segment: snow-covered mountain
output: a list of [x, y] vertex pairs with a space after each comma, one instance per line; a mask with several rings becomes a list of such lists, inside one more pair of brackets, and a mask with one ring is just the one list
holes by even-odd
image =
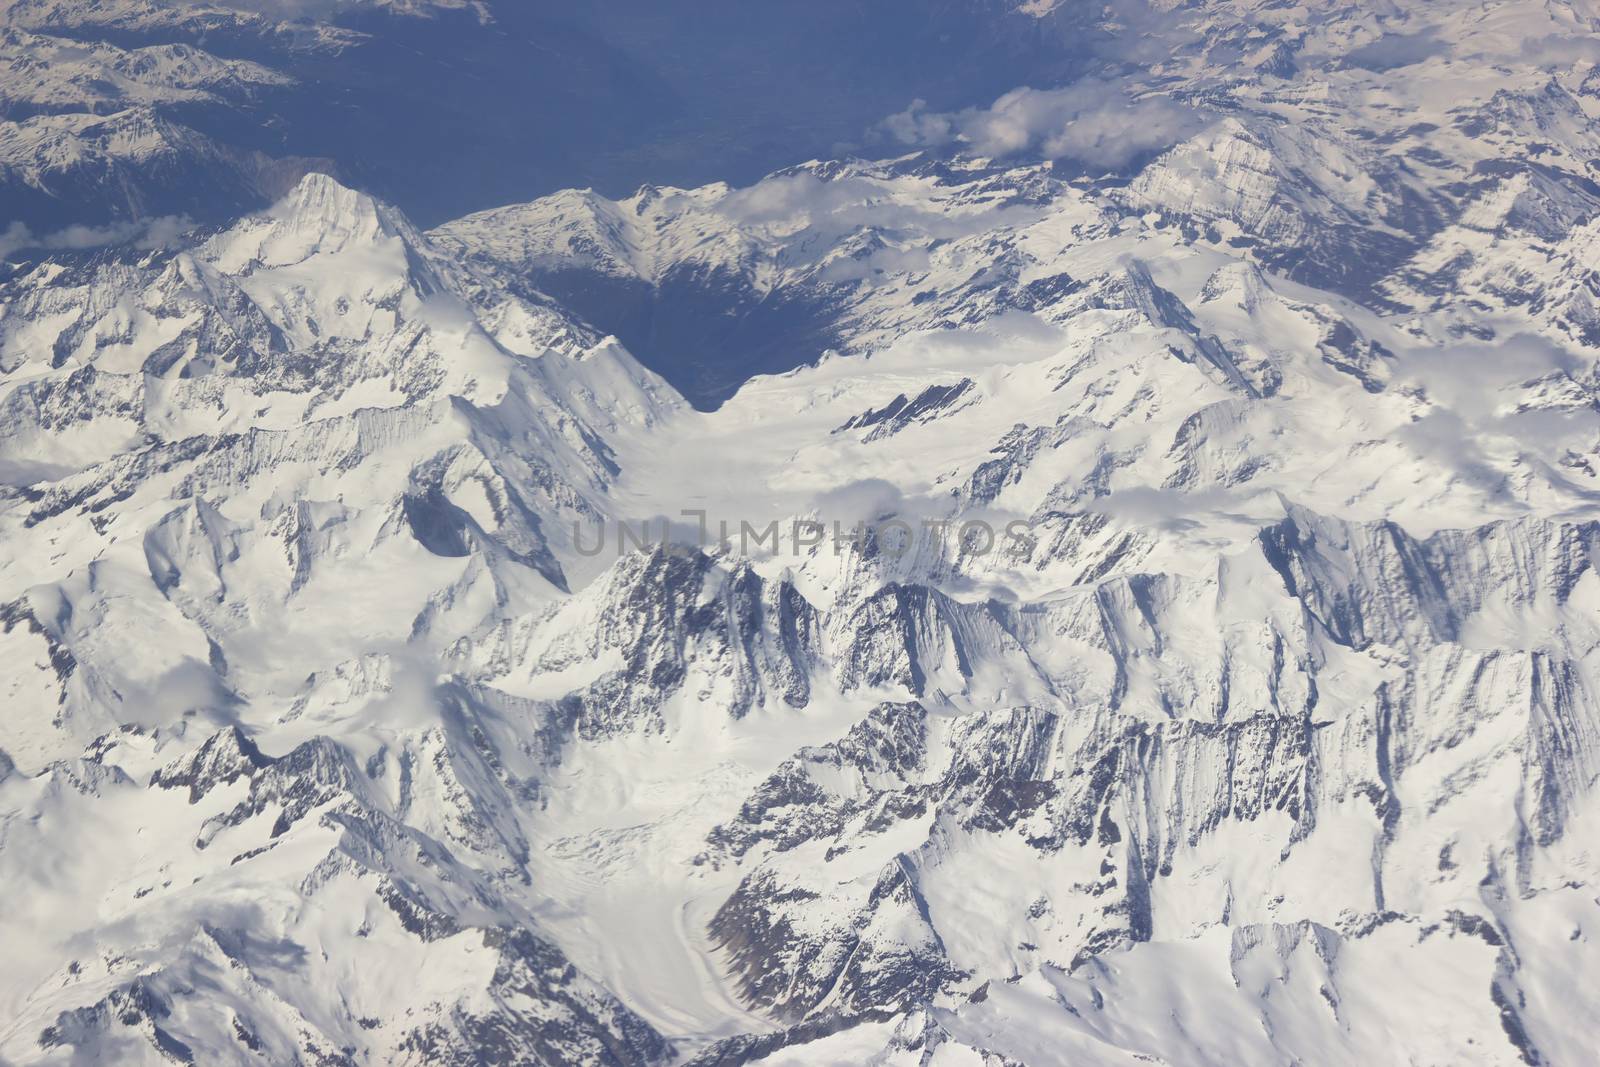
[[[1588, 3], [1273, 4], [1231, 1], [1109, 7], [1098, 23], [1118, 45], [1090, 80], [951, 111], [919, 103], [862, 135], [891, 159], [808, 162], [747, 185], [565, 192], [419, 230], [401, 210], [320, 172], [275, 171], [284, 195], [223, 225], [135, 227], [45, 246], [14, 238], [0, 286], [0, 724], [0, 1063], [702, 1064], [1589, 1063], [1595, 1043], [1600, 930], [1600, 347], [1597, 18]], [[17, 35], [13, 47], [41, 63], [38, 99], [249, 94], [277, 73], [170, 49], [147, 57]], [[1062, 19], [1059, 4], [995, 5], [994, 19]]]

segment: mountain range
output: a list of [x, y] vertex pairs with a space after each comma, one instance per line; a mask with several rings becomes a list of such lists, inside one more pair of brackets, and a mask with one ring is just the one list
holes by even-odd
[[[0, 8], [0, 535], [0, 1063], [692, 1065], [1587, 1064], [1596, 1040], [1600, 803], [1600, 10], [1589, 0], [1070, 3], [788, 6], [768, 21], [719, 3], [689, 21], [634, 3], [572, 11], [468, 1], [244, 5], [16, 0]], [[418, 78], [418, 69], [472, 54], [482, 77]], [[709, 47], [740, 56], [697, 75]]]

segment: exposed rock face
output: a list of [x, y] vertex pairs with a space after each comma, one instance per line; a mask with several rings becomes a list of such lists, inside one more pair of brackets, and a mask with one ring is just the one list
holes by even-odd
[[[1259, 547], [1299, 612], [1299, 624], [1267, 637], [1275, 658], [1298, 667], [1248, 679], [1230, 668], [1240, 649], [1207, 664], [1160, 646], [1175, 629], [1171, 593], [1140, 582], [1127, 602], [1151, 636], [1141, 649], [1104, 641], [1137, 625], [1115, 609], [1115, 583], [1102, 584], [1091, 627], [1075, 632], [1063, 610], [1052, 637], [1079, 642], [1156, 675], [1157, 691], [1137, 700], [1129, 675], [1109, 672], [1104, 690], [1077, 692], [1063, 711], [1026, 707], [935, 716], [920, 704], [883, 704], [836, 743], [802, 750], [750, 794], [734, 819], [711, 832], [703, 862], [753, 868], [712, 922], [748, 997], [791, 1019], [868, 1011], [887, 997], [924, 998], [929, 974], [960, 989], [975, 974], [1047, 964], [1070, 971], [1116, 947], [1149, 941], [1163, 925], [1161, 882], [1176, 879], [1218, 893], [1223, 923], [1238, 911], [1271, 915], [1285, 897], [1240, 899], [1238, 881], [1216, 886], [1191, 866], [1228, 824], [1251, 824], [1280, 851], [1278, 863], [1318, 866], [1341, 854], [1362, 858], [1337, 889], [1307, 886], [1347, 936], [1427, 910], [1424, 899], [1529, 867], [1532, 852], [1560, 837], [1600, 775], [1600, 713], [1576, 662], [1556, 650], [1465, 649], [1462, 634], [1480, 624], [1486, 602], [1526, 605], [1539, 598], [1560, 613], [1591, 571], [1594, 529], [1518, 521], [1416, 541], [1388, 524], [1347, 524], [1293, 508], [1289, 517], [1262, 532]], [[1326, 677], [1350, 671], [1352, 654], [1380, 650], [1384, 667], [1359, 702]], [[985, 902], [979, 919], [960, 886], [979, 855], [1004, 864], [969, 888]], [[1419, 849], [1452, 857], [1426, 889], [1409, 874]], [[1500, 800], [1495, 767], [1526, 787]], [[1340, 935], [1318, 926], [1318, 953], [1332, 953]], [[1235, 925], [1235, 956], [1258, 935]], [[1207, 706], [1194, 698], [1219, 693], [1227, 702]]]
[[507, 620], [490, 632], [459, 647], [474, 670], [507, 686], [538, 685], [540, 677], [609, 667], [562, 698], [561, 707], [580, 735], [590, 740], [642, 731], [658, 734], [668, 729], [665, 706], [680, 694], [708, 703], [736, 719], [769, 702], [803, 710], [811, 697], [811, 676], [821, 665], [820, 613], [784, 578], [764, 579], [747, 564], [724, 570], [702, 551], [669, 546], [625, 556], [598, 581], [547, 615]]

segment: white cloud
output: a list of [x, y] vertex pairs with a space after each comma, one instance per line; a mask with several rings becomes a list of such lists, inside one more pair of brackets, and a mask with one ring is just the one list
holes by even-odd
[[186, 216], [161, 216], [152, 219], [96, 226], [77, 224], [47, 234], [35, 235], [27, 224], [17, 221], [10, 223], [0, 234], [0, 260], [6, 259], [20, 250], [73, 250], [127, 244], [145, 250], [173, 246], [182, 234], [193, 227], [193, 221]]
[[20, 222], [12, 222], [0, 235], [0, 261], [7, 259], [13, 252], [33, 245], [31, 232], [25, 224]]
[[1600, 41], [1593, 37], [1582, 36], [1550, 35], [1521, 41], [1516, 58], [1535, 63], [1543, 67], [1557, 69], [1566, 68], [1585, 62], [1600, 65]]
[[718, 203], [718, 211], [742, 223], [758, 225], [791, 218], [800, 213], [823, 216], [859, 208], [883, 197], [883, 191], [878, 184], [862, 178], [846, 177], [829, 181], [808, 173], [796, 173], [765, 178], [751, 186], [732, 191]]
[[1447, 43], [1437, 38], [1432, 28], [1413, 34], [1386, 34], [1371, 42], [1353, 50], [1346, 55], [1344, 61], [1347, 66], [1379, 72], [1406, 67], [1445, 53], [1448, 49]]
[[919, 99], [906, 110], [883, 120], [878, 129], [880, 135], [902, 144], [926, 147], [962, 143], [975, 154], [996, 159], [1031, 153], [1052, 159], [1069, 159], [1108, 170], [1119, 170], [1139, 158], [1162, 150], [1205, 125], [1204, 114], [1169, 97], [1130, 97], [1117, 83], [1087, 78], [1063, 89], [1041, 90], [1025, 87], [1006, 93], [987, 108], [970, 108], [954, 112], [929, 112]]
[[990, 229], [1007, 221], [1021, 224], [1043, 213], [1038, 207], [1007, 205], [953, 215], [930, 207], [896, 200], [891, 186], [879, 180], [853, 176], [825, 180], [807, 172], [767, 177], [750, 187], [734, 190], [718, 202], [717, 211], [742, 226], [805, 225], [815, 234], [836, 240], [864, 226], [883, 231], [907, 230], [919, 237], [949, 240]]
[[1516, 334], [1490, 344], [1472, 343], [1400, 353], [1396, 368], [1397, 383], [1419, 390], [1433, 405], [1424, 415], [1394, 430], [1394, 436], [1427, 460], [1454, 471], [1457, 476], [1494, 496], [1512, 499], [1504, 462], [1492, 456], [1512, 448], [1540, 462], [1568, 451], [1589, 452], [1600, 429], [1600, 415], [1586, 404], [1523, 407], [1540, 391], [1529, 386], [1554, 376], [1582, 376], [1588, 369], [1588, 360], [1538, 335]]

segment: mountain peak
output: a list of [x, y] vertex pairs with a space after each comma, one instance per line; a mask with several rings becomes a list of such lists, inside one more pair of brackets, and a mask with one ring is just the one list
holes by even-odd
[[399, 210], [365, 192], [343, 184], [331, 175], [318, 171], [309, 171], [293, 189], [268, 211], [268, 215], [297, 230], [319, 232], [328, 236], [342, 235], [347, 239], [370, 239], [386, 236], [415, 237], [415, 229]]
[[334, 254], [351, 249], [392, 243], [416, 249], [426, 243], [410, 221], [397, 209], [364, 192], [348, 187], [326, 173], [311, 171], [284, 196], [261, 214], [249, 217], [212, 242], [216, 259], [228, 269], [243, 269], [250, 261], [266, 267], [284, 267], [304, 262], [314, 256]]

